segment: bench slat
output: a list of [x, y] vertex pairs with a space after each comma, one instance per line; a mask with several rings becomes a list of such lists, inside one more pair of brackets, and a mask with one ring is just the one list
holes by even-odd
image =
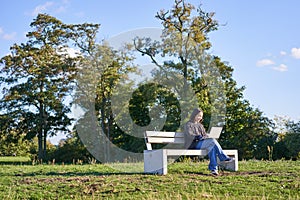
[[180, 132], [167, 132], [151, 131], [146, 131], [145, 136], [146, 138], [151, 137], [173, 137], [171, 138], [176, 137], [184, 137], [184, 133]]
[[207, 151], [205, 150], [193, 150], [195, 149], [191, 150], [175, 149], [167, 149], [167, 154], [168, 156], [172, 156], [187, 155], [187, 156], [189, 155], [191, 156], [196, 155], [200, 155], [204, 156], [207, 155]]
[[148, 143], [172, 143], [179, 144], [184, 143], [184, 138], [177, 138], [179, 137], [175, 138], [173, 136], [173, 138], [171, 137], [167, 138], [169, 137], [164, 138], [160, 137], [148, 137], [147, 140]]

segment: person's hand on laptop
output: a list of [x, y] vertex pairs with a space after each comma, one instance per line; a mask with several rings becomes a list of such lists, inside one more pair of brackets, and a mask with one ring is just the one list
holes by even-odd
[[202, 136], [202, 139], [206, 139], [209, 138], [207, 134], [206, 134]]

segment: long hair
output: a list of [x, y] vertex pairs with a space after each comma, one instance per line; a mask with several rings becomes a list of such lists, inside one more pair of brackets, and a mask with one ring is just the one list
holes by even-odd
[[190, 121], [194, 121], [193, 122], [195, 121], [195, 117], [200, 113], [202, 112], [203, 114], [203, 111], [199, 108], [195, 108], [192, 113], [190, 117]]

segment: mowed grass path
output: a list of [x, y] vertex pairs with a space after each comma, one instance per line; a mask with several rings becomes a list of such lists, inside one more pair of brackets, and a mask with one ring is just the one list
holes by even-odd
[[[148, 175], [141, 172], [143, 164], [117, 164], [112, 168], [106, 165], [99, 164], [79, 165], [62, 165], [58, 164], [50, 165], [35, 165], [18, 163], [13, 164], [5, 163], [0, 159], [0, 199], [139, 199], [173, 199], [267, 199], [300, 199], [300, 161], [243, 161], [239, 162], [239, 172], [222, 172], [220, 176], [214, 177], [210, 175], [207, 169], [207, 162], [194, 162], [172, 163], [169, 165], [168, 174], [164, 176], [156, 175]], [[124, 173], [125, 169], [132, 173]], [[118, 168], [122, 168], [121, 172], [115, 169]]]

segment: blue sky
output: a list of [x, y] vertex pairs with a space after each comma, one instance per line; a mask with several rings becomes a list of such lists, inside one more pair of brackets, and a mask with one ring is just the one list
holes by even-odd
[[[209, 34], [212, 45], [210, 52], [220, 57], [234, 68], [234, 78], [240, 86], [246, 86], [245, 97], [253, 106], [264, 112], [267, 117], [272, 118], [277, 115], [282, 116], [287, 116], [295, 120], [300, 120], [299, 91], [300, 81], [298, 77], [300, 73], [300, 14], [298, 10], [300, 6], [300, 0], [266, 0], [262, 1], [254, 0], [250, 1], [230, 0], [223, 1], [211, 0], [190, 0], [189, 2], [196, 6], [202, 4], [202, 8], [206, 11], [216, 13], [215, 18], [221, 25], [218, 30]], [[148, 27], [154, 27], [161, 28], [160, 23], [155, 17], [155, 13], [161, 9], [169, 9], [173, 4], [174, 0], [130, 0], [126, 1], [112, 0], [108, 1], [90, 0], [86, 1], [70, 0], [45, 1], [41, 0], [11, 0], [1, 2], [0, 23], [0, 53], [1, 57], [9, 52], [9, 47], [16, 43], [26, 42], [25, 34], [30, 31], [30, 24], [38, 13], [48, 13], [65, 23], [74, 24], [87, 22], [101, 24], [98, 40], [108, 38], [130, 30]]]

